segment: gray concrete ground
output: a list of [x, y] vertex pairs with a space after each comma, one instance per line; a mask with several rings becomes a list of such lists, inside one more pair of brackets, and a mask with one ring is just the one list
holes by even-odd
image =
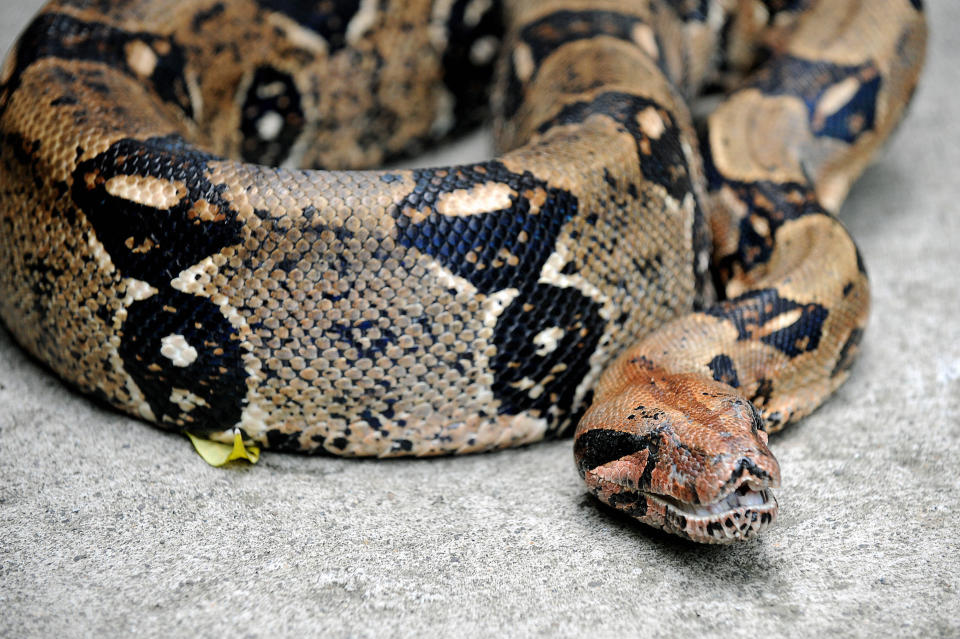
[[[776, 527], [758, 541], [727, 548], [698, 547], [670, 539], [600, 511], [585, 495], [572, 463], [568, 440], [503, 453], [424, 461], [355, 461], [266, 454], [259, 466], [216, 470], [204, 464], [185, 440], [100, 408], [72, 392], [0, 335], [0, 636], [158, 636], [417, 636], [422, 635], [605, 636], [781, 635], [960, 636], [960, 511], [960, 184], [960, 112], [956, 107], [960, 77], [960, 2], [930, 0], [933, 37], [927, 74], [910, 117], [885, 154], [858, 184], [842, 214], [859, 241], [873, 278], [875, 305], [864, 353], [850, 382], [814, 416], [771, 440], [782, 465], [781, 517]], [[5, 0], [0, 8], [0, 50], [5, 50], [39, 2]]]

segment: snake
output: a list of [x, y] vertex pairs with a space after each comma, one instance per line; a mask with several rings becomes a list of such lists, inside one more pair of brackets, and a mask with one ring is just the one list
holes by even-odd
[[[613, 511], [693, 542], [722, 543], [755, 538], [776, 520], [780, 469], [767, 436], [811, 412], [848, 378], [867, 324], [870, 292], [863, 259], [836, 214], [852, 185], [904, 116], [923, 64], [927, 26], [918, 0], [52, 0], [28, 24], [0, 69], [0, 316], [18, 344], [77, 391], [164, 429], [284, 451], [386, 457], [474, 453], [572, 434], [576, 467], [590, 494]], [[473, 128], [491, 117], [494, 159], [443, 167], [397, 168], [401, 160]]]

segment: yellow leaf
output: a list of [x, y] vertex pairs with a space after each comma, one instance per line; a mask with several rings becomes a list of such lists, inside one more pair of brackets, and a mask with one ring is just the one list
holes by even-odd
[[234, 431], [234, 440], [232, 445], [198, 437], [188, 432], [186, 434], [194, 446], [198, 454], [209, 464], [216, 467], [222, 466], [230, 461], [238, 459], [245, 459], [253, 464], [258, 463], [260, 451], [259, 447], [252, 445], [248, 446], [244, 445], [240, 429]]

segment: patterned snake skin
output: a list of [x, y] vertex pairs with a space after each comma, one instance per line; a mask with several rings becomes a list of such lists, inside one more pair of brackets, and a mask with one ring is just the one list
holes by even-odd
[[[235, 432], [266, 448], [354, 456], [434, 455], [499, 449], [575, 431], [575, 458], [587, 486], [602, 501], [646, 523], [697, 541], [722, 542], [754, 536], [775, 519], [779, 467], [767, 447], [767, 434], [811, 411], [846, 379], [866, 323], [870, 292], [857, 248], [832, 212], [902, 116], [922, 68], [926, 29], [919, 0], [513, 0], [197, 0], [54, 0], [31, 22], [0, 70], [0, 316], [21, 345], [79, 390], [164, 428], [231, 442]], [[463, 166], [408, 170], [367, 170], [463, 130], [482, 118], [492, 82], [497, 159]], [[727, 95], [695, 125], [688, 104], [695, 95]]]

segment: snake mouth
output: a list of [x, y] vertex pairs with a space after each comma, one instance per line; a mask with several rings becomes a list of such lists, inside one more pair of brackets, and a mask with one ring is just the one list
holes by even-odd
[[715, 501], [705, 504], [695, 504], [681, 501], [667, 495], [646, 493], [648, 504], [663, 517], [663, 529], [701, 543], [724, 544], [754, 537], [770, 526], [776, 520], [778, 504], [772, 490], [767, 486], [747, 480]]

